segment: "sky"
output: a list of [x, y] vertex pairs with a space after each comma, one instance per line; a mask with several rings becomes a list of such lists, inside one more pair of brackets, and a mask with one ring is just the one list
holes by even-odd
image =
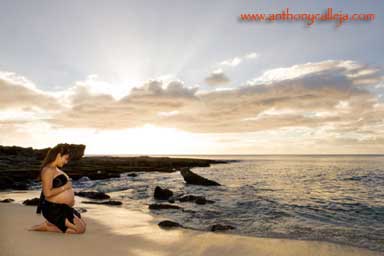
[[[384, 5], [381, 1], [271, 1], [201, 1], [152, 1], [146, 0], [106, 1], [41, 1], [3, 0], [0, 12], [0, 145], [40, 148], [51, 147], [58, 143], [86, 144], [86, 154], [384, 154], [384, 50], [383, 19]], [[246, 22], [239, 19], [241, 13], [280, 13], [287, 7], [290, 13], [323, 13], [329, 8], [339, 14], [372, 13], [376, 15], [373, 21], [347, 21], [338, 26], [336, 21], [315, 21], [311, 26], [302, 21]]]

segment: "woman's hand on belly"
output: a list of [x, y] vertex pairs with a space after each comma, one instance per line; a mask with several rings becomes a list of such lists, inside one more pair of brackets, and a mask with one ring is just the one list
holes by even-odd
[[49, 198], [49, 202], [50, 201], [58, 203], [66, 204], [72, 207], [75, 203], [74, 191], [73, 188], [68, 188], [70, 189], [67, 189], [62, 192], [61, 193]]

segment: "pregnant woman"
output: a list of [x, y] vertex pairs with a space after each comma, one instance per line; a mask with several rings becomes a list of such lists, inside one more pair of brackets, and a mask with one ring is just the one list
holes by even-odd
[[59, 144], [49, 150], [41, 166], [42, 167], [40, 176], [42, 181], [42, 191], [40, 197], [40, 201], [36, 211], [36, 213], [42, 213], [46, 220], [45, 222], [35, 225], [28, 229], [30, 231], [49, 231], [66, 233], [79, 234], [84, 233], [86, 228], [86, 223], [79, 212], [73, 208], [75, 203], [74, 192], [69, 176], [57, 167], [63, 167], [70, 159], [69, 144]]

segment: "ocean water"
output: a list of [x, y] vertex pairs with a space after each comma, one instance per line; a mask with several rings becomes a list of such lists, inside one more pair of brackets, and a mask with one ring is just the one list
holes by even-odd
[[[221, 183], [222, 186], [204, 186], [186, 185], [179, 172], [169, 173], [153, 172], [149, 173], [137, 172], [137, 177], [130, 177], [123, 173], [120, 178], [106, 180], [73, 182], [74, 188], [79, 190], [86, 188], [110, 193], [114, 199], [123, 201], [123, 207], [148, 212], [176, 221], [185, 226], [209, 231], [210, 226], [217, 223], [231, 225], [236, 228], [226, 232], [259, 237], [271, 237], [327, 241], [361, 247], [384, 252], [384, 156], [376, 155], [354, 156], [349, 155], [341, 156], [324, 155], [320, 156], [273, 155], [251, 156], [195, 156], [176, 156], [215, 159], [236, 159], [241, 161], [225, 164], [215, 164], [205, 168], [191, 168], [193, 172]], [[199, 195], [215, 201], [215, 204], [198, 205], [192, 202], [174, 202], [186, 210], [148, 210], [148, 204], [158, 202], [153, 197], [154, 189], [157, 185], [171, 190], [177, 195]]]

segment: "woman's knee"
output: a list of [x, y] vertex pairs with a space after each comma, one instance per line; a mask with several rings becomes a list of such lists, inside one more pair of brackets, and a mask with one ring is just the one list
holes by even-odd
[[83, 224], [85, 227], [86, 229], [87, 224], [84, 218], [80, 218], [80, 220]]
[[66, 226], [71, 229], [76, 231], [78, 233], [84, 233], [86, 228], [86, 227], [80, 219], [75, 215], [73, 221], [75, 223], [71, 223], [66, 217], [65, 224]]
[[80, 233], [84, 233], [86, 229], [86, 225], [82, 219], [75, 215], [74, 218], [74, 223], [77, 224], [75, 225], [79, 227], [78, 232]]

